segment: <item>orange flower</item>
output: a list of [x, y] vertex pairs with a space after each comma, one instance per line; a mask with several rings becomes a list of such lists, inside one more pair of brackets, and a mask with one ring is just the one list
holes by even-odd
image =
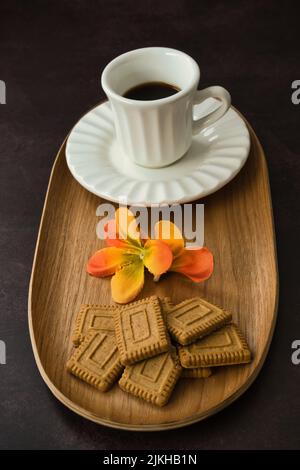
[[111, 281], [112, 297], [117, 303], [128, 303], [136, 297], [143, 287], [144, 283], [144, 266], [155, 276], [159, 276], [167, 271], [171, 266], [173, 259], [172, 251], [168, 245], [159, 240], [153, 240], [149, 239], [143, 242], [135, 219], [132, 213], [125, 208], [119, 208], [116, 212], [115, 220], [109, 222], [106, 227], [105, 236], [108, 247], [102, 249], [98, 251], [89, 259], [87, 267], [87, 272], [93, 276], [102, 277], [114, 274]]
[[195, 282], [202, 282], [210, 277], [214, 269], [213, 255], [209, 249], [205, 247], [201, 248], [185, 248], [184, 244], [184, 240], [180, 231], [176, 225], [171, 222], [166, 220], [162, 220], [155, 225], [155, 238], [161, 240], [171, 248], [173, 255], [173, 261], [169, 271], [179, 272], [190, 278]]
[[154, 230], [155, 239], [149, 239], [142, 237], [134, 215], [126, 208], [119, 208], [116, 212], [115, 219], [108, 222], [105, 228], [105, 239], [108, 246], [96, 252], [88, 261], [87, 272], [94, 276], [101, 277], [113, 275], [111, 282], [112, 298], [119, 303], [127, 303], [134, 299], [144, 286], [144, 266], [154, 275], [154, 281], [159, 280], [160, 276], [169, 270], [182, 273], [195, 282], [200, 282], [209, 278], [213, 271], [213, 254], [206, 248], [185, 248], [182, 235], [177, 226], [168, 221], [164, 220], [157, 223]]

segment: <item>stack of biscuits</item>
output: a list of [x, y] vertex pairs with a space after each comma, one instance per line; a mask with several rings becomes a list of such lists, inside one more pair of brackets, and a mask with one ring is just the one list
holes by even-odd
[[103, 392], [107, 391], [118, 379], [121, 389], [158, 406], [164, 406], [168, 401], [179, 377], [192, 378], [208, 378], [212, 373], [212, 367], [246, 363], [251, 361], [251, 354], [243, 336], [235, 324], [231, 323], [232, 317], [227, 311], [198, 297], [186, 300], [174, 306], [169, 298], [159, 299], [156, 295], [124, 306], [84, 305], [77, 316], [73, 338], [73, 342], [76, 349], [67, 364], [68, 371]]

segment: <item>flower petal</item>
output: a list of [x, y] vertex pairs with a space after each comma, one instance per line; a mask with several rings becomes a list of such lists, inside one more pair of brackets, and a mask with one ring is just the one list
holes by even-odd
[[87, 272], [92, 275], [98, 277], [102, 277], [114, 274], [117, 269], [124, 264], [127, 264], [131, 262], [136, 258], [139, 259], [137, 255], [128, 250], [125, 250], [121, 248], [111, 247], [107, 247], [97, 251], [89, 260], [87, 266]]
[[155, 276], [160, 275], [166, 272], [170, 267], [172, 263], [173, 259], [173, 255], [170, 247], [165, 243], [159, 240], [154, 240], [148, 239], [144, 246], [144, 255], [143, 260], [144, 264], [151, 273]]
[[110, 220], [105, 224], [104, 229], [104, 238], [106, 242], [107, 246], [114, 247], [122, 248], [126, 249], [130, 248], [134, 250], [136, 245], [132, 245], [130, 239], [126, 238], [127, 239], [120, 237], [120, 236], [117, 230], [116, 224], [116, 220], [114, 219]]
[[184, 248], [184, 240], [180, 231], [178, 227], [173, 223], [167, 220], [161, 220], [155, 224], [154, 228], [155, 238], [160, 240], [169, 245], [173, 253], [174, 258], [180, 254]]
[[191, 279], [195, 282], [200, 282], [205, 280], [209, 278], [212, 274], [214, 265], [213, 256], [209, 249], [204, 247], [205, 248], [191, 249], [186, 248], [173, 262], [170, 271], [174, 271], [179, 272], [185, 275]]
[[139, 293], [143, 287], [144, 283], [144, 266], [142, 260], [136, 257], [135, 256], [135, 261], [129, 264], [122, 266], [111, 279], [111, 285], [112, 297], [115, 302], [123, 304], [132, 301]]
[[120, 207], [116, 210], [115, 217], [117, 233], [120, 239], [128, 240], [132, 244], [137, 246], [141, 246], [140, 234], [140, 230], [135, 218], [132, 212], [126, 207]]

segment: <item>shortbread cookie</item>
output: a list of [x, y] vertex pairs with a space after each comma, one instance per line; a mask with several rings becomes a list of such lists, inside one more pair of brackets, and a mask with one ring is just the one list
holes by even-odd
[[84, 340], [85, 336], [89, 330], [100, 331], [104, 333], [110, 334], [114, 334], [114, 325], [113, 314], [117, 308], [116, 306], [97, 305], [91, 304], [82, 305], [77, 317], [75, 324], [74, 332], [72, 338], [75, 347], [78, 347], [80, 343]]
[[119, 382], [121, 389], [158, 406], [164, 406], [168, 401], [175, 385], [180, 376], [182, 369], [179, 363], [175, 348], [173, 348], [169, 351], [126, 367]]
[[169, 349], [169, 341], [160, 306], [159, 300], [156, 295], [142, 300], [137, 301], [117, 309], [114, 314], [116, 338], [118, 347], [120, 352], [121, 361], [125, 366], [159, 354]]
[[194, 343], [187, 346], [179, 346], [179, 357], [181, 365], [186, 368], [217, 366], [231, 365], [235, 364], [248, 363], [251, 359], [251, 354], [245, 339], [239, 329], [235, 324], [229, 324], [218, 330], [210, 335], [198, 340]]
[[162, 305], [166, 312], [166, 316], [167, 326], [170, 333], [175, 340], [182, 345], [186, 345], [191, 343], [198, 339], [208, 335], [225, 324], [230, 322], [233, 316], [225, 310], [204, 300], [198, 296], [184, 301], [174, 306], [168, 298], [162, 299]]
[[123, 369], [120, 358], [114, 335], [92, 330], [86, 336], [84, 340], [76, 350], [67, 363], [67, 370], [76, 376], [103, 392], [107, 391], [119, 377]]

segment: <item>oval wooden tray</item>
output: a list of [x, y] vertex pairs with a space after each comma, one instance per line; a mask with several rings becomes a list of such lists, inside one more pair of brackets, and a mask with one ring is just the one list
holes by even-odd
[[213, 251], [215, 258], [215, 271], [211, 279], [199, 286], [175, 273], [167, 275], [157, 284], [149, 277], [139, 298], [154, 294], [162, 296], [171, 295], [175, 303], [196, 295], [203, 296], [233, 312], [235, 320], [245, 334], [254, 355], [253, 362], [249, 365], [220, 368], [210, 379], [181, 379], [168, 405], [162, 408], [157, 408], [121, 391], [116, 384], [109, 393], [101, 393], [70, 375], [65, 368], [65, 364], [72, 351], [71, 334], [77, 312], [82, 303], [111, 303], [109, 279], [99, 279], [88, 276], [85, 271], [86, 262], [91, 254], [102, 245], [95, 232], [97, 222], [96, 209], [101, 200], [83, 189], [70, 174], [65, 161], [65, 143], [61, 148], [54, 163], [42, 216], [34, 260], [29, 293], [29, 323], [31, 339], [36, 362], [43, 379], [56, 397], [69, 408], [88, 419], [108, 426], [130, 430], [163, 430], [187, 425], [203, 419], [219, 411], [239, 397], [252, 383], [263, 365], [271, 340], [276, 320], [278, 283], [276, 253], [268, 175], [264, 154], [259, 142], [251, 127], [251, 151], [245, 167], [231, 183], [205, 200], [205, 243]]

